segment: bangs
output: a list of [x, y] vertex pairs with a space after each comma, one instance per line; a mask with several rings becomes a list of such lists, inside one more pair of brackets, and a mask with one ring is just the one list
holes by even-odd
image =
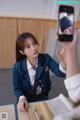
[[36, 39], [34, 39], [30, 37], [28, 39], [27, 37], [24, 41], [23, 46], [24, 47], [28, 45], [28, 40], [32, 41], [32, 43], [39, 45], [39, 44]]

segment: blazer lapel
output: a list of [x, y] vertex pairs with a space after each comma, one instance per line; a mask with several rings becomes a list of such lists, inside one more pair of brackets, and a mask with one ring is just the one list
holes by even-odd
[[[36, 69], [38, 79], [39, 79], [43, 71], [44, 67], [44, 61], [43, 57], [39, 54], [38, 59], [38, 64], [37, 71]], [[24, 75], [23, 75], [25, 80], [31, 85], [30, 83], [30, 79], [29, 74], [27, 69], [26, 58], [23, 62], [22, 69]]]
[[22, 64], [22, 69], [24, 80], [26, 80], [29, 85], [30, 83], [30, 79], [27, 67], [26, 60], [27, 59], [25, 59]]
[[43, 62], [41, 58], [42, 57], [38, 57], [38, 64], [37, 73], [38, 79], [39, 79], [43, 71]]

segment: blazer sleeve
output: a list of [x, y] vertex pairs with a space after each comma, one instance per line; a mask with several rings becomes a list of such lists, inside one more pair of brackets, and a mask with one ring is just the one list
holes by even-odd
[[61, 77], [66, 77], [66, 74], [62, 72], [59, 68], [59, 64], [50, 56], [47, 54], [46, 53], [46, 57], [48, 65], [50, 69], [56, 76]]
[[80, 74], [76, 74], [78, 75], [75, 75], [69, 78], [65, 79], [64, 83], [67, 90], [70, 98], [75, 102], [80, 101]]
[[24, 95], [22, 91], [20, 80], [20, 78], [19, 65], [17, 64], [15, 64], [13, 70], [13, 81], [14, 93], [18, 101], [19, 99], [19, 97], [23, 95]]

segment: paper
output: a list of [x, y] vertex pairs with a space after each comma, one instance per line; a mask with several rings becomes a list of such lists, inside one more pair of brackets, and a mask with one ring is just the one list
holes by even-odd
[[54, 112], [55, 115], [58, 115], [64, 112], [66, 112], [74, 108], [73, 107], [73, 106], [66, 97], [62, 94], [59, 95], [59, 96], [55, 98], [48, 101], [47, 102], [48, 105], [52, 112]]
[[75, 108], [71, 110], [70, 110], [67, 112], [65, 112], [62, 114], [55, 116], [54, 120], [80, 120], [80, 106], [79, 106]]

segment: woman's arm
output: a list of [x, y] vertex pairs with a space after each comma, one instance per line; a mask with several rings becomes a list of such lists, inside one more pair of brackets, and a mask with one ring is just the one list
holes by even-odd
[[64, 77], [62, 78], [66, 77], [66, 74], [61, 71], [59, 67], [59, 63], [56, 62], [52, 57], [47, 54], [46, 55], [46, 62], [49, 68], [55, 75], [59, 77]]
[[67, 78], [75, 75], [79, 73], [79, 70], [77, 58], [77, 48], [74, 47], [73, 49], [70, 49], [66, 51], [66, 55], [67, 65], [66, 70], [67, 68], [67, 72], [66, 76]]
[[18, 68], [17, 64], [15, 64], [13, 70], [13, 80], [14, 92], [17, 98], [17, 107], [20, 111], [25, 112], [26, 112], [28, 108], [28, 104], [27, 99], [24, 95], [21, 88], [20, 78], [18, 70]]

